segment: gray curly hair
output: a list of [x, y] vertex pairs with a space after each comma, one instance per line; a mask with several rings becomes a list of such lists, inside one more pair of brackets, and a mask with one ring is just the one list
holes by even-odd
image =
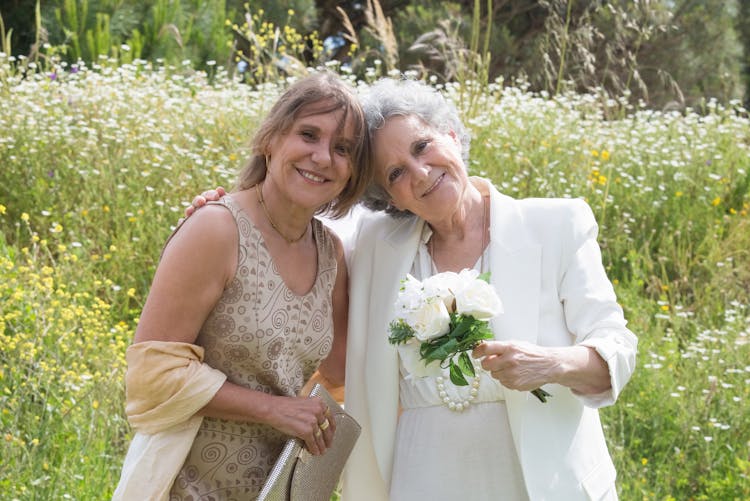
[[[371, 85], [368, 92], [361, 99], [369, 134], [371, 139], [375, 131], [383, 127], [387, 119], [394, 116], [415, 116], [423, 120], [426, 124], [442, 133], [454, 132], [461, 142], [464, 164], [468, 163], [470, 140], [470, 134], [461, 121], [457, 109], [437, 89], [423, 82], [407, 79], [383, 78]], [[390, 197], [385, 189], [373, 179], [366, 189], [361, 201], [364, 206], [375, 211], [384, 211], [394, 217], [406, 217], [414, 215], [409, 211], [399, 210], [389, 204]]]

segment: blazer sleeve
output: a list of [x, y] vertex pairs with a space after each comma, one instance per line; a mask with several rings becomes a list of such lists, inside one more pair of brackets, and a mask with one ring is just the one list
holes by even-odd
[[563, 253], [562, 273], [559, 288], [559, 295], [564, 307], [566, 323], [569, 331], [575, 335], [576, 343], [595, 349], [608, 365], [611, 383], [611, 389], [598, 395], [577, 395], [587, 406], [597, 408], [613, 404], [630, 378], [635, 368], [637, 338], [627, 327], [622, 309], [617, 302], [615, 292], [602, 263], [601, 252], [597, 241], [598, 227], [590, 207], [580, 199], [571, 203], [572, 216], [570, 220], [572, 228], [570, 244]]

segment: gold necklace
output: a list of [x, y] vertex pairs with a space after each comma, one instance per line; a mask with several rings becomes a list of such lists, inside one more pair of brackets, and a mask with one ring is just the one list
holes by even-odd
[[267, 219], [274, 230], [289, 244], [295, 243], [299, 241], [306, 235], [307, 231], [307, 225], [299, 237], [289, 239], [277, 226], [274, 222], [265, 204], [262, 194], [262, 190], [261, 186], [262, 182], [255, 185], [258, 198]]
[[[480, 257], [480, 273], [485, 272], [484, 267], [484, 257], [487, 244], [486, 233], [487, 235], [487, 204], [486, 197], [482, 196], [483, 207], [482, 222], [482, 245]], [[432, 265], [436, 274], [440, 270], [438, 270], [434, 248], [434, 231], [428, 243], [428, 251], [431, 257]]]

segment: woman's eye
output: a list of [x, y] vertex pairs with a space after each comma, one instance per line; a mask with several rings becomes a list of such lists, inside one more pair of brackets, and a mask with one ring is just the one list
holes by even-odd
[[397, 180], [401, 175], [403, 173], [403, 169], [399, 167], [400, 168], [395, 168], [389, 172], [388, 176], [387, 178], [389, 183], [391, 184]]
[[424, 141], [420, 141], [415, 144], [414, 149], [415, 153], [422, 153], [427, 147], [429, 143], [429, 141], [425, 140]]
[[315, 138], [315, 134], [311, 131], [304, 130], [300, 131], [300, 136], [307, 140], [314, 140]]
[[339, 144], [334, 147], [334, 151], [337, 153], [341, 155], [348, 156], [350, 152], [350, 147], [346, 144]]

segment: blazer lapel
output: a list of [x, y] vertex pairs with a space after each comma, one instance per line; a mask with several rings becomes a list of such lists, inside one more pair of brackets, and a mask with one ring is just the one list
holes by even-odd
[[520, 340], [535, 343], [538, 337], [539, 305], [541, 281], [541, 246], [530, 239], [524, 226], [522, 216], [515, 201], [499, 194], [493, 187], [491, 201], [491, 240], [492, 244], [490, 255], [491, 282], [498, 292], [504, 308], [504, 313], [495, 318], [492, 323], [497, 340]]

